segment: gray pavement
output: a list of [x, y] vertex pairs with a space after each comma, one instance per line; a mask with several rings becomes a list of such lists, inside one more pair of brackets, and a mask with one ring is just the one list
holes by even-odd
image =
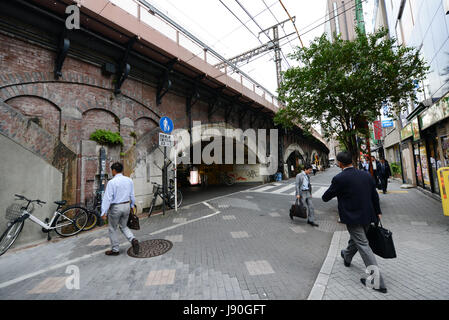
[[[177, 212], [169, 211], [165, 214], [141, 219], [141, 230], [134, 232], [139, 240], [164, 239], [172, 241], [174, 247], [163, 255], [147, 259], [132, 258], [125, 253], [130, 246], [122, 236], [121, 254], [116, 257], [105, 256], [103, 252], [109, 248], [107, 228], [102, 228], [67, 239], [57, 239], [45, 244], [21, 250], [12, 250], [0, 257], [0, 299], [122, 299], [211, 300], [307, 299], [323, 270], [328, 269], [328, 277], [320, 298], [327, 299], [349, 299], [358, 298], [375, 299], [378, 294], [363, 288], [358, 279], [364, 270], [357, 254], [351, 268], [344, 268], [338, 256], [328, 256], [330, 246], [336, 250], [347, 242], [345, 226], [337, 223], [337, 201], [323, 203], [320, 198], [338, 169], [334, 168], [311, 178], [314, 191], [318, 228], [307, 225], [303, 219], [290, 220], [288, 215], [290, 206], [294, 201], [292, 180], [260, 186], [183, 207]], [[447, 276], [442, 272], [448, 264], [449, 253], [447, 247], [449, 219], [441, 214], [440, 204], [415, 190], [408, 190], [408, 193], [394, 193], [381, 196], [381, 204], [385, 214], [385, 225], [393, 230], [399, 258], [389, 261], [378, 259], [392, 297], [398, 297], [398, 291], [410, 299], [421, 297], [447, 296]], [[73, 288], [73, 269], [79, 270], [79, 289]], [[397, 185], [390, 190], [401, 191]], [[392, 272], [401, 272], [405, 268], [400, 277]], [[415, 286], [409, 284], [416, 278]]]
[[397, 255], [397, 259], [385, 259], [375, 256], [386, 283], [388, 294], [382, 294], [363, 286], [359, 279], [365, 276], [365, 266], [359, 254], [355, 256], [350, 267], [346, 268], [340, 255], [340, 250], [346, 248], [349, 238], [348, 231], [339, 231], [334, 234], [334, 239], [327, 258], [328, 263], [322, 270], [309, 299], [339, 300], [449, 300], [449, 277], [446, 269], [449, 264], [449, 218], [443, 215], [441, 203], [415, 189], [403, 190], [397, 182], [390, 183], [388, 195], [380, 194], [381, 206], [383, 213], [383, 226], [392, 231]]

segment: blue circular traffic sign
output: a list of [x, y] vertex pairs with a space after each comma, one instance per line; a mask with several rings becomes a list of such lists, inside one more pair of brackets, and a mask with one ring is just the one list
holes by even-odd
[[174, 128], [174, 126], [173, 122], [170, 118], [166, 117], [162, 117], [160, 120], [160, 127], [163, 132], [167, 134], [171, 133]]

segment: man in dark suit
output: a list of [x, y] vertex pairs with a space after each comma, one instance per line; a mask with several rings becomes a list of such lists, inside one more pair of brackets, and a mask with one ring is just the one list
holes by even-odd
[[388, 181], [389, 177], [391, 177], [391, 171], [389, 163], [382, 157], [380, 161], [381, 162], [377, 162], [377, 172], [379, 180], [380, 180], [383, 192], [385, 194], [387, 193]]
[[[371, 249], [366, 235], [369, 225], [373, 222], [377, 222], [381, 215], [381, 211], [379, 201], [379, 196], [377, 192], [375, 183], [370, 174], [356, 169], [352, 165], [352, 155], [348, 152], [342, 152], [337, 155], [338, 166], [342, 169], [342, 172], [333, 178], [330, 188], [323, 194], [322, 199], [325, 202], [329, 202], [332, 198], [337, 197], [339, 214], [341, 222], [346, 225], [350, 236], [347, 248], [341, 251], [341, 255], [344, 261], [344, 266], [349, 267], [354, 255], [359, 252], [367, 268], [370, 266], [377, 266], [377, 261]], [[387, 292], [382, 275], [379, 272], [378, 287], [372, 286], [375, 290], [383, 293]], [[361, 282], [366, 286], [366, 279], [362, 277]]]

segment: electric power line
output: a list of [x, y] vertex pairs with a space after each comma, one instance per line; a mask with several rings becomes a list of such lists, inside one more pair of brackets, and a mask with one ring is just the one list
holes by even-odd
[[[271, 37], [264, 33], [262, 28], [257, 22], [255, 19], [248, 11], [239, 1], [240, 0], [235, 0], [235, 1], [251, 19], [256, 25], [270, 41], [272, 41]], [[283, 54], [284, 59], [289, 67], [291, 67], [282, 51], [281, 52], [282, 56]], [[260, 40], [258, 37], [259, 43], [260, 41], [262, 45], [263, 44]]]

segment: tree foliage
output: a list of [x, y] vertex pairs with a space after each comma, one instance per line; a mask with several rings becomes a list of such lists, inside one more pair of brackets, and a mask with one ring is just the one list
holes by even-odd
[[332, 42], [324, 35], [314, 40], [308, 48], [299, 48], [290, 56], [298, 61], [300, 66], [291, 68], [284, 72], [282, 82], [278, 91], [279, 99], [286, 107], [280, 109], [276, 115], [275, 122], [288, 128], [298, 123], [307, 131], [313, 125], [319, 124], [323, 129], [325, 137], [336, 137], [356, 158], [356, 135], [368, 135], [367, 131], [361, 124], [366, 121], [372, 122], [380, 116], [382, 103], [388, 103], [391, 107], [391, 116], [406, 108], [411, 101], [417, 102], [416, 80], [422, 80], [429, 68], [421, 58], [417, 49], [396, 45], [395, 40], [387, 38], [388, 30], [382, 29], [373, 34], [366, 35], [357, 29], [357, 38], [351, 42], [335, 36]]

